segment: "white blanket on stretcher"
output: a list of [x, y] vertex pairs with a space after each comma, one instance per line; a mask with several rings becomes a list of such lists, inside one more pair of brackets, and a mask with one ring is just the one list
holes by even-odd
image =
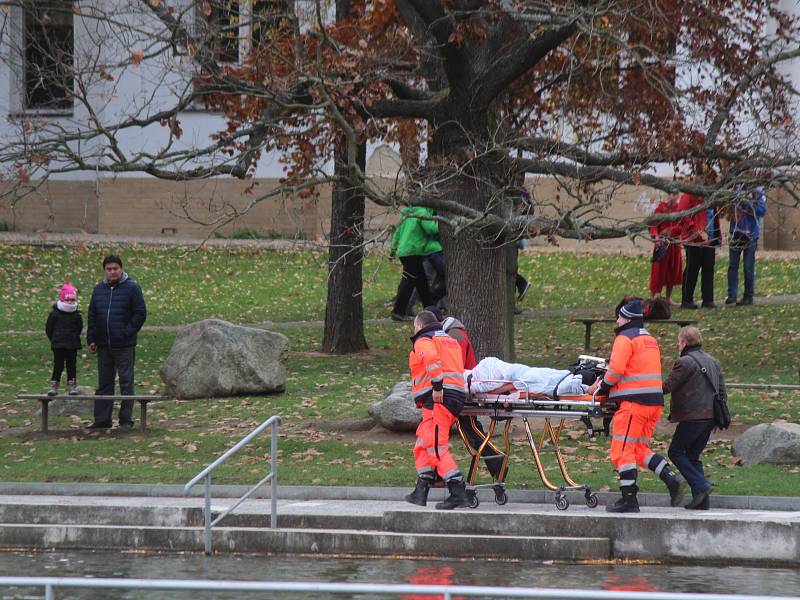
[[470, 392], [475, 393], [488, 392], [501, 386], [501, 381], [524, 382], [529, 393], [551, 393], [558, 384], [558, 395], [577, 395], [584, 394], [588, 386], [583, 385], [581, 376], [571, 374], [568, 370], [534, 367], [516, 363], [508, 363], [494, 357], [487, 357], [479, 362], [474, 369], [465, 371], [465, 383], [470, 373], [472, 377]]

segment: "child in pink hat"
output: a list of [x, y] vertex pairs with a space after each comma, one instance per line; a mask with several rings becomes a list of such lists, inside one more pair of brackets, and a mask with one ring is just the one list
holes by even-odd
[[57, 396], [62, 373], [66, 364], [68, 395], [77, 395], [76, 367], [77, 363], [77, 353], [81, 347], [82, 318], [77, 306], [77, 289], [72, 285], [66, 282], [61, 288], [58, 300], [53, 304], [52, 309], [46, 323], [46, 332], [51, 344], [54, 360], [53, 371], [47, 396]]

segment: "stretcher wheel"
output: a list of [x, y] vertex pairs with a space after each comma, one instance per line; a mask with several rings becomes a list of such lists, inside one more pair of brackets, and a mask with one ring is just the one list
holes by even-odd
[[585, 500], [587, 507], [592, 508], [596, 508], [598, 504], [598, 499], [596, 495], [597, 494], [592, 493], [585, 496]]
[[495, 501], [497, 505], [504, 505], [508, 502], [508, 498], [507, 494], [504, 489], [500, 491], [495, 493]]
[[569, 502], [566, 496], [561, 495], [556, 497], [556, 508], [559, 510], [566, 510], [569, 506]]
[[467, 498], [469, 503], [469, 507], [474, 509], [478, 507], [480, 503], [479, 499], [476, 492], [468, 490], [467, 493]]

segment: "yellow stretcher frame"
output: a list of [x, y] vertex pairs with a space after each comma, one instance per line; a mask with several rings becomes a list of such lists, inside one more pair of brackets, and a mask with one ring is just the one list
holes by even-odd
[[[601, 417], [607, 414], [597, 398], [589, 395], [565, 397], [555, 399], [546, 395], [527, 395], [524, 399], [495, 394], [485, 394], [480, 397], [473, 395], [460, 415], [469, 417], [471, 426], [483, 440], [477, 448], [471, 445], [462, 429], [461, 423], [457, 421], [459, 434], [471, 458], [467, 481], [471, 489], [492, 488], [495, 494], [495, 502], [500, 506], [507, 502], [505, 479], [506, 469], [511, 452], [510, 427], [514, 418], [521, 418], [525, 427], [526, 436], [541, 481], [548, 490], [555, 492], [555, 506], [560, 510], [566, 510], [570, 505], [566, 491], [583, 491], [585, 504], [592, 509], [598, 505], [598, 498], [589, 485], [575, 482], [570, 476], [559, 442], [565, 421], [585, 417]], [[487, 447], [504, 456], [498, 478], [490, 484], [474, 485], [483, 451]], [[545, 471], [540, 454], [548, 440], [552, 446], [564, 484], [558, 485], [552, 482]], [[505, 421], [502, 435], [504, 451], [500, 450], [491, 439], [500, 420]], [[529, 423], [531, 418], [544, 418], [544, 424], [538, 444]], [[476, 419], [480, 416], [489, 416], [490, 420], [485, 436], [480, 435], [480, 428], [476, 427]], [[555, 428], [550, 420], [555, 418], [560, 420]]]

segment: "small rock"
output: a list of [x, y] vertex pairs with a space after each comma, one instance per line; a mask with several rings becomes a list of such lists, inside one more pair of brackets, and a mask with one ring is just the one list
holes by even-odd
[[732, 451], [734, 455], [742, 458], [742, 462], [747, 465], [763, 463], [778, 464], [800, 464], [800, 424], [792, 423], [772, 423], [770, 424], [760, 424], [750, 428], [732, 442]]

